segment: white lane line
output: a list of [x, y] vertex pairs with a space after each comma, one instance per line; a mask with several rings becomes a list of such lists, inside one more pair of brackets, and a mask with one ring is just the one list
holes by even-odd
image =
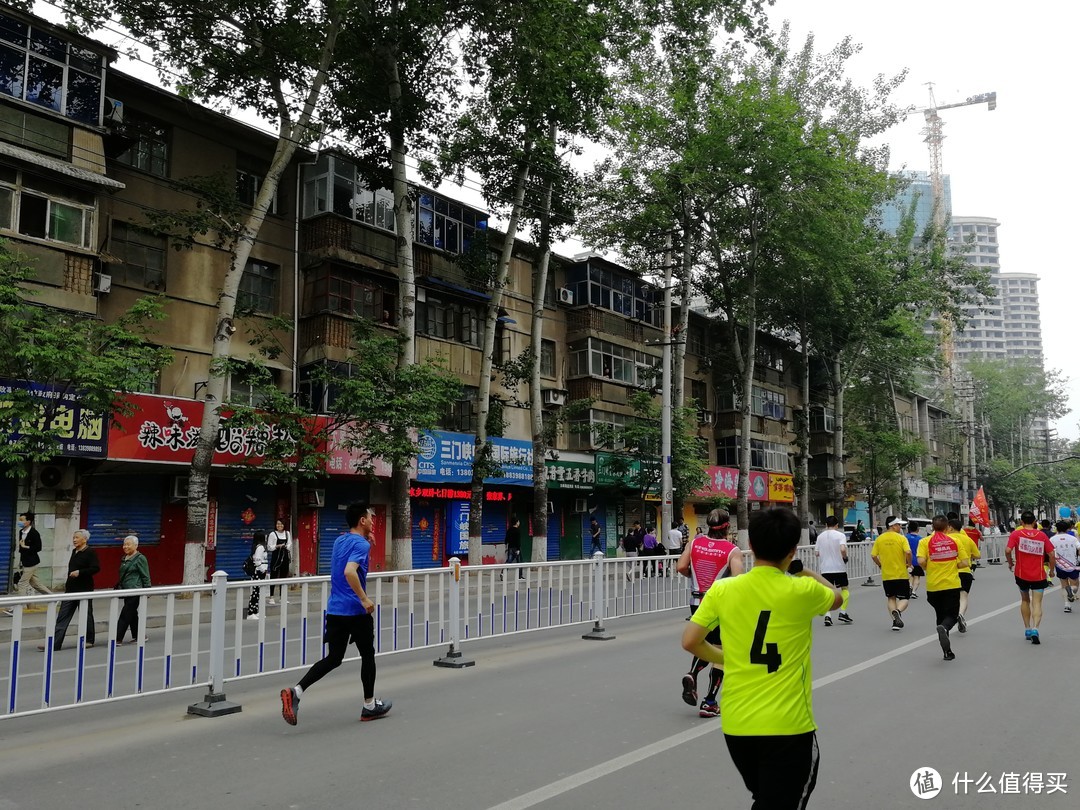
[[[554, 782], [491, 807], [487, 810], [525, 810], [617, 771], [626, 768], [720, 729], [720, 722], [710, 722], [705, 725], [671, 736]], [[871, 668], [931, 642], [937, 643], [938, 637], [935, 633], [885, 653], [817, 679], [813, 683], [813, 688], [818, 689]], [[968, 621], [969, 626], [1018, 608], [1020, 603], [1017, 601]]]

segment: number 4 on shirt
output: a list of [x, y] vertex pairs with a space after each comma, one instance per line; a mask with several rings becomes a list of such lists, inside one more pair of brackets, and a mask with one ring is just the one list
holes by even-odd
[[760, 612], [750, 652], [750, 663], [766, 665], [768, 673], [774, 673], [779, 669], [782, 659], [777, 644], [772, 642], [766, 643], [765, 638], [770, 617], [772, 612], [767, 610]]

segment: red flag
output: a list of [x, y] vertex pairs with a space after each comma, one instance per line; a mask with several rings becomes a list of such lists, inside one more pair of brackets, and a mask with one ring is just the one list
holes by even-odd
[[988, 504], [983, 487], [980, 487], [970, 507], [969, 517], [973, 523], [985, 526], [990, 526], [991, 522], [989, 516]]

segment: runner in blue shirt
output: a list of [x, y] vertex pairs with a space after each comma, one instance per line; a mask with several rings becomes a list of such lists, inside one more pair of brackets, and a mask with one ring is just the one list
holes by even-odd
[[350, 641], [356, 645], [361, 657], [361, 679], [364, 691], [364, 705], [359, 720], [368, 721], [384, 716], [392, 706], [392, 701], [377, 700], [374, 696], [376, 673], [373, 612], [376, 605], [365, 592], [371, 542], [370, 537], [374, 516], [367, 503], [357, 501], [346, 508], [346, 519], [351, 530], [335, 539], [332, 556], [330, 596], [328, 600], [324, 639], [328, 650], [326, 656], [312, 666], [296, 686], [281, 691], [282, 714], [288, 724], [296, 725], [300, 699], [305, 690], [341, 664]]
[[917, 561], [917, 552], [919, 544], [921, 538], [919, 534], [917, 523], [909, 523], [906, 537], [911, 548], [911, 554], [912, 564], [910, 568], [910, 599], [917, 599], [916, 589], [924, 576], [924, 571]]

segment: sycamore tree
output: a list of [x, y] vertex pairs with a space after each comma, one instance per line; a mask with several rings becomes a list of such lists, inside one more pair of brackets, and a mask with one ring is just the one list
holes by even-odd
[[253, 110], [276, 130], [275, 150], [253, 205], [231, 219], [221, 219], [216, 225], [220, 244], [231, 258], [217, 294], [217, 314], [211, 338], [209, 380], [204, 392], [203, 418], [189, 477], [184, 577], [185, 584], [204, 580], [209, 474], [222, 416], [228, 361], [232, 356], [238, 291], [243, 273], [285, 169], [291, 164], [297, 149], [311, 142], [317, 133], [314, 125], [329, 72], [338, 57], [337, 40], [351, 0], [327, 0], [315, 3], [292, 0], [271, 4], [250, 0], [225, 0], [211, 5], [187, 0], [168, 2], [142, 0], [67, 0], [63, 7], [70, 20], [89, 30], [108, 24], [119, 24], [147, 47], [163, 82], [189, 97], [221, 107]]
[[[71, 438], [88, 429], [107, 433], [111, 419], [126, 408], [123, 394], [144, 388], [171, 359], [171, 352], [153, 344], [155, 324], [164, 317], [159, 298], [143, 297], [110, 324], [83, 314], [57, 310], [35, 303], [33, 262], [4, 240], [0, 240], [0, 340], [7, 349], [0, 355], [0, 378], [4, 378], [4, 390], [0, 395], [0, 431], [6, 439], [0, 445], [0, 467], [7, 476], [18, 476], [59, 455], [63, 437]], [[73, 424], [67, 396], [76, 399], [85, 418], [95, 413], [101, 423]], [[13, 382], [32, 383], [64, 396], [43, 397]], [[31, 509], [37, 491], [31, 474]]]

